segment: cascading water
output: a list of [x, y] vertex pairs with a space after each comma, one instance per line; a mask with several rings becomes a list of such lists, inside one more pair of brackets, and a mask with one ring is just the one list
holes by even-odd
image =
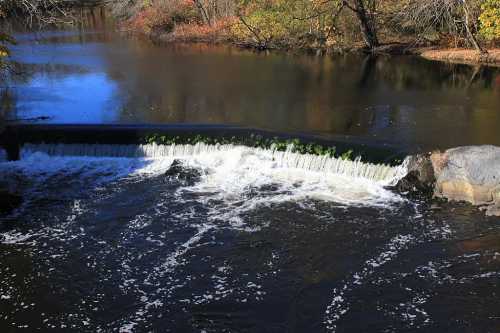
[[260, 154], [275, 162], [277, 167], [299, 169], [328, 174], [337, 174], [355, 178], [362, 178], [390, 185], [394, 185], [397, 181], [406, 175], [406, 162], [394, 168], [388, 165], [362, 162], [359, 158], [353, 161], [334, 157], [294, 153], [291, 146], [285, 151], [279, 151], [272, 149], [253, 148], [234, 145], [212, 145], [199, 143], [194, 145], [159, 145], [155, 144], [139, 145], [57, 144], [26, 144], [22, 151], [23, 155], [39, 152], [52, 156], [123, 157], [136, 158], [140, 157], [151, 158], [183, 158], [197, 155], [219, 153], [229, 153], [236, 150], [243, 150], [247, 154]]
[[[471, 238], [490, 234], [484, 242], [498, 244], [499, 234], [491, 231], [492, 221], [476, 223], [472, 229], [467, 225], [483, 216], [462, 206], [452, 207], [456, 218], [451, 218], [448, 209], [428, 209], [427, 203], [413, 202], [386, 188], [406, 173], [406, 163], [395, 167], [310, 155], [230, 145], [52, 145], [25, 144], [19, 161], [0, 163], [0, 176], [16, 185], [25, 202], [11, 215], [0, 219], [0, 331], [21, 329], [34, 330], [143, 332], [147, 331], [202, 332], [246, 331], [251, 332], [281, 332], [289, 328], [297, 332], [383, 332], [392, 331], [461, 332], [479, 324], [487, 332], [496, 329], [500, 300], [492, 290], [500, 277], [500, 250], [482, 249], [483, 241]], [[457, 305], [456, 292], [467, 296]], [[455, 315], [461, 320], [449, 321]]]

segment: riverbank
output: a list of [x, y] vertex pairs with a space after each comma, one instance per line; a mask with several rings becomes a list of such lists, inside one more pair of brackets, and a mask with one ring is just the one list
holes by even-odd
[[419, 55], [426, 59], [433, 60], [456, 63], [469, 64], [474, 65], [483, 64], [495, 66], [500, 66], [500, 49], [496, 48], [497, 49], [489, 49], [487, 54], [482, 56], [475, 50], [465, 49], [437, 49], [423, 50]]
[[[230, 27], [221, 24], [215, 27], [193, 27], [185, 24], [171, 32], [152, 31], [148, 33], [141, 33], [156, 43], [175, 44], [196, 44], [225, 45], [258, 51], [274, 51], [294, 53], [305, 53], [319, 55], [331, 55], [353, 53], [398, 56], [405, 55], [418, 56], [428, 60], [471, 65], [484, 65], [500, 67], [500, 48], [487, 49], [487, 55], [481, 56], [476, 50], [464, 48], [448, 48], [431, 45], [419, 45], [414, 43], [400, 42], [384, 43], [372, 50], [366, 49], [362, 43], [352, 43], [352, 45], [336, 46], [319, 45], [312, 43], [295, 44], [275, 43], [265, 45], [253, 40], [238, 40], [227, 31]], [[128, 30], [128, 32], [139, 33], [136, 31]]]
[[[419, 8], [408, 7], [402, 3], [379, 7], [376, 14], [367, 12], [365, 8], [359, 10], [345, 3], [339, 7], [323, 4], [318, 7], [295, 6], [285, 1], [267, 5], [259, 3], [250, 3], [237, 7], [227, 7], [224, 11], [208, 6], [199, 1], [188, 2], [154, 3], [136, 8], [117, 6], [122, 0], [113, 0], [110, 7], [113, 15], [121, 20], [120, 26], [126, 31], [145, 34], [157, 42], [176, 43], [198, 43], [221, 44], [262, 51], [281, 51], [295, 53], [307, 53], [319, 55], [332, 54], [359, 53], [397, 55], [417, 55], [432, 60], [473, 64], [500, 65], [500, 58], [498, 54], [500, 38], [495, 23], [490, 22], [485, 15], [489, 12], [486, 7], [482, 8], [484, 15], [472, 18], [478, 24], [475, 30], [466, 34], [457, 32], [455, 28], [436, 27], [430, 22], [424, 30], [419, 22], [415, 22], [412, 13]], [[473, 50], [473, 45], [491, 49], [489, 57], [480, 56]], [[461, 8], [455, 8], [458, 16], [463, 14]]]

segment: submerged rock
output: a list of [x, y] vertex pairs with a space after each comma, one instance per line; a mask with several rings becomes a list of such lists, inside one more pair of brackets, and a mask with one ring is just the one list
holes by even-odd
[[174, 178], [180, 181], [183, 185], [188, 186], [192, 186], [197, 183], [200, 179], [202, 175], [200, 171], [194, 168], [188, 167], [183, 164], [180, 160], [174, 160], [172, 164], [165, 174], [167, 176], [170, 178]]
[[479, 206], [485, 206], [487, 215], [495, 215], [500, 216], [500, 147], [492, 146], [468, 146], [450, 149], [442, 153], [434, 153], [430, 156], [436, 177], [436, 181], [434, 193], [436, 197], [441, 197], [456, 201], [466, 201]]

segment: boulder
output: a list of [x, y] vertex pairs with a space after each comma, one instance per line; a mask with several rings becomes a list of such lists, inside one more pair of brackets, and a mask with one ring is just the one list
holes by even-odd
[[434, 196], [444, 198], [454, 201], [466, 201], [479, 206], [485, 206], [487, 215], [496, 215], [500, 216], [500, 147], [486, 145], [484, 146], [467, 146], [450, 149], [442, 153], [438, 152], [432, 153], [430, 157], [436, 179], [434, 190]]
[[396, 188], [398, 191], [417, 195], [432, 196], [434, 191], [435, 176], [432, 163], [430, 158], [430, 154], [420, 154], [418, 155], [410, 156], [408, 162], [408, 172], [406, 176], [397, 183]]
[[408, 193], [412, 195], [442, 198], [454, 201], [465, 201], [484, 209], [487, 215], [494, 216], [500, 216], [500, 147], [485, 145], [483, 146], [467, 146], [450, 149], [443, 152], [438, 151], [428, 154], [422, 154], [409, 157], [408, 164], [408, 174], [397, 183], [396, 189], [401, 192]]
[[179, 160], [174, 160], [170, 167], [165, 174], [167, 177], [175, 179], [181, 182], [182, 185], [187, 186], [192, 186], [197, 183], [200, 179], [202, 174], [199, 170], [186, 166]]

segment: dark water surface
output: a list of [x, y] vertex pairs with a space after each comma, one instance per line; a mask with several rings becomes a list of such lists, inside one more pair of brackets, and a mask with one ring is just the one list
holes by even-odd
[[204, 45], [181, 45], [159, 46], [137, 38], [128, 38], [113, 32], [113, 26], [96, 12], [85, 29], [15, 34], [19, 44], [13, 48], [14, 59], [25, 65], [25, 82], [18, 82], [4, 94], [2, 108], [11, 109], [10, 118], [50, 117], [42, 122], [55, 123], [200, 123], [234, 124], [283, 131], [305, 132], [326, 135], [350, 135], [366, 140], [428, 149], [469, 144], [500, 144], [500, 71], [494, 68], [444, 64], [410, 57], [384, 57], [372, 58], [354, 55], [327, 57], [298, 56], [275, 53], [257, 53], [226, 47], [211, 47]]
[[34, 331], [89, 332], [453, 332], [499, 332], [500, 325], [500, 219], [484, 217], [483, 213], [465, 205], [437, 204], [406, 199], [373, 182], [272, 167], [272, 163], [256, 155], [235, 150], [225, 153], [189, 158], [174, 173], [170, 167], [171, 159], [150, 159], [49, 157], [41, 153], [27, 154], [21, 162], [0, 163], [0, 173], [16, 182], [25, 199], [23, 208], [0, 220], [0, 332]]
[[[9, 216], [0, 216], [0, 332], [316, 332], [465, 332], [500, 333], [500, 218], [485, 218], [484, 213], [469, 206], [406, 197], [385, 187], [387, 183], [298, 168], [280, 167], [265, 151], [238, 149], [177, 157], [182, 162], [172, 169], [173, 158], [122, 158], [49, 156], [39, 151], [24, 151], [21, 161], [5, 162], [0, 149], [0, 185], [7, 184], [24, 197], [23, 205]], [[19, 43], [12, 51], [26, 73], [2, 94], [1, 108], [11, 119], [45, 117], [44, 123], [213, 123], [234, 124], [290, 132], [304, 132], [323, 135], [350, 135], [357, 139], [423, 149], [468, 144], [500, 144], [500, 73], [499, 69], [440, 64], [415, 58], [340, 56], [334, 58], [255, 53], [223, 47], [191, 46], [157, 46], [142, 40], [118, 35], [95, 14], [92, 27], [83, 31], [58, 31], [16, 34]]]

